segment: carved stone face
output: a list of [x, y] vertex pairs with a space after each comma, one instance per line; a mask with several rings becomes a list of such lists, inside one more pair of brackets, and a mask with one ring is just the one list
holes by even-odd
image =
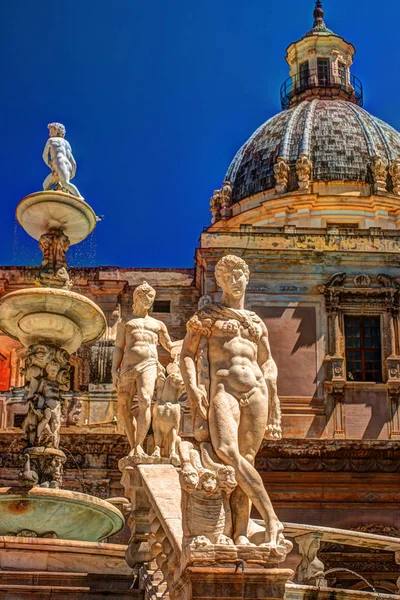
[[201, 480], [202, 488], [207, 495], [211, 494], [216, 490], [217, 486], [217, 480], [215, 474], [211, 472], [207, 472], [202, 475]]
[[244, 270], [239, 267], [236, 267], [231, 269], [225, 269], [219, 276], [217, 282], [218, 284], [225, 293], [236, 298], [241, 298], [245, 293], [248, 282], [248, 278]]
[[37, 344], [33, 347], [29, 358], [33, 364], [43, 368], [45, 367], [51, 356], [52, 352], [50, 348], [43, 344]]
[[185, 490], [190, 493], [196, 490], [200, 480], [198, 472], [193, 468], [188, 467], [182, 470], [179, 476], [180, 480], [181, 487]]
[[235, 472], [233, 468], [229, 466], [223, 466], [218, 471], [218, 481], [221, 489], [228, 493], [232, 493], [237, 486], [237, 482], [235, 476]]
[[150, 310], [154, 302], [155, 298], [155, 292], [156, 291], [151, 288], [146, 291], [142, 293], [137, 295], [134, 299], [134, 306], [141, 307], [147, 310]]
[[52, 360], [51, 362], [50, 360], [46, 366], [46, 371], [49, 378], [50, 379], [55, 380], [60, 370], [60, 366], [56, 361]]

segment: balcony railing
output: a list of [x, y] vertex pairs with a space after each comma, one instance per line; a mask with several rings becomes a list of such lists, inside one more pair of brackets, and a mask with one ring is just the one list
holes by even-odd
[[281, 86], [281, 101], [282, 109], [286, 110], [293, 104], [300, 102], [310, 96], [306, 92], [309, 90], [317, 90], [316, 97], [340, 97], [354, 102], [359, 106], [363, 107], [363, 87], [361, 81], [356, 77], [346, 71], [340, 72], [337, 76], [316, 71], [309, 71], [309, 72], [296, 75], [287, 79]]

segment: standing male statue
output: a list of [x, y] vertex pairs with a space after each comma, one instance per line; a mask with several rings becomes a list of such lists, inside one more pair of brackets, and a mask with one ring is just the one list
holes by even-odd
[[75, 196], [82, 197], [77, 188], [69, 181], [74, 178], [76, 171], [76, 163], [69, 143], [65, 138], [66, 131], [64, 125], [55, 122], [48, 125], [49, 133], [49, 138], [45, 146], [43, 153], [43, 159], [45, 163], [52, 171], [46, 178], [43, 183], [43, 190], [49, 190], [54, 184], [54, 186], [70, 193]]
[[[133, 291], [133, 314], [120, 320], [118, 325], [112, 365], [112, 377], [118, 393], [118, 413], [123, 425], [131, 447], [130, 456], [148, 457], [143, 449], [143, 443], [149, 430], [151, 421], [151, 404], [158, 379], [164, 385], [164, 367], [158, 362], [157, 346], [160, 344], [169, 352], [182, 341], [172, 343], [164, 323], [148, 315], [155, 299], [155, 291], [148, 283], [144, 282]], [[132, 411], [133, 398], [137, 392], [138, 399], [138, 417], [133, 416]]]
[[249, 279], [248, 265], [239, 257], [231, 255], [221, 259], [216, 266], [215, 273], [216, 280], [223, 292], [221, 302], [204, 305], [188, 322], [186, 335], [181, 352], [181, 370], [194, 417], [194, 434], [201, 447], [203, 442], [210, 440], [214, 451], [223, 464], [233, 467], [238, 485], [231, 497], [231, 504], [233, 523], [233, 541], [237, 546], [250, 544], [248, 528], [251, 503], [257, 508], [265, 523], [264, 543], [275, 553], [280, 554], [290, 545], [283, 537], [283, 527], [275, 513], [260, 476], [254, 466], [255, 457], [266, 434], [275, 438], [280, 430], [280, 412], [276, 386], [277, 369], [271, 355], [266, 326], [256, 314], [244, 309], [245, 292]]

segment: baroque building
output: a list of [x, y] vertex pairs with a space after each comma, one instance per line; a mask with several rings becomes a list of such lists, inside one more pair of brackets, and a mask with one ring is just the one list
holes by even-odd
[[[73, 383], [61, 433], [61, 446], [68, 452], [64, 487], [104, 498], [123, 495], [117, 463], [128, 451], [116, 408], [116, 396], [111, 377], [111, 362], [118, 318], [130, 313], [133, 289], [145, 279], [157, 292], [153, 313], [166, 324], [173, 340], [181, 339], [202, 295], [219, 298], [214, 276], [216, 262], [229, 253], [243, 257], [251, 269], [246, 305], [267, 324], [272, 351], [279, 370], [278, 387], [283, 417], [283, 440], [265, 442], [255, 462], [280, 518], [287, 523], [303, 523], [400, 537], [399, 493], [400, 403], [399, 277], [400, 225], [400, 133], [363, 108], [363, 87], [352, 71], [355, 47], [326, 27], [322, 5], [317, 1], [312, 29], [286, 49], [290, 76], [281, 88], [282, 111], [260, 126], [236, 154], [220, 187], [210, 198], [211, 224], [201, 235], [193, 269], [71, 268], [71, 277], [80, 292], [98, 304], [107, 317], [107, 330], [101, 340], [81, 347], [72, 358]], [[11, 485], [20, 470], [21, 423], [25, 413], [23, 368], [25, 351], [17, 342], [0, 335], [0, 484]], [[382, 592], [395, 593], [399, 575], [392, 552], [364, 550], [356, 552], [343, 544], [323, 542], [320, 556], [327, 567], [343, 566], [362, 574]], [[29, 267], [0, 267], [0, 296], [32, 285], [40, 270]], [[335, 576], [343, 588], [368, 589], [349, 573]], [[182, 437], [190, 439], [192, 431], [187, 407], [183, 401]], [[294, 551], [288, 558], [287, 565], [296, 569], [300, 555]], [[128, 528], [111, 541], [127, 544]]]

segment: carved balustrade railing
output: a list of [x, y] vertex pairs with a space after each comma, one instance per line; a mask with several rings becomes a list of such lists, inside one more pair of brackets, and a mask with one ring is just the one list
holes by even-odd
[[[337, 544], [371, 550], [378, 550], [394, 553], [396, 563], [400, 565], [400, 538], [386, 536], [374, 534], [319, 526], [285, 523], [285, 534], [288, 538], [293, 539], [297, 542], [302, 559], [296, 571], [294, 580], [296, 584], [315, 585], [322, 588], [327, 587], [325, 566], [318, 555], [322, 542]], [[397, 581], [398, 593], [400, 593], [400, 572]]]
[[[140, 465], [123, 469], [122, 481], [126, 493], [130, 500], [132, 508], [129, 523], [132, 533], [127, 553], [128, 565], [139, 567], [140, 581], [145, 593], [145, 600], [151, 600], [175, 598], [174, 586], [182, 569], [182, 539], [181, 498], [178, 471], [171, 465]], [[378, 550], [393, 553], [397, 564], [400, 564], [400, 538], [361, 532], [319, 526], [285, 523], [285, 536], [297, 542], [301, 559], [294, 578], [294, 584], [319, 587], [321, 591], [329, 589], [326, 576], [328, 572], [319, 555], [322, 542], [354, 547], [370, 551]], [[400, 593], [400, 575], [397, 581], [398, 593]], [[255, 523], [262, 524], [261, 520]]]

